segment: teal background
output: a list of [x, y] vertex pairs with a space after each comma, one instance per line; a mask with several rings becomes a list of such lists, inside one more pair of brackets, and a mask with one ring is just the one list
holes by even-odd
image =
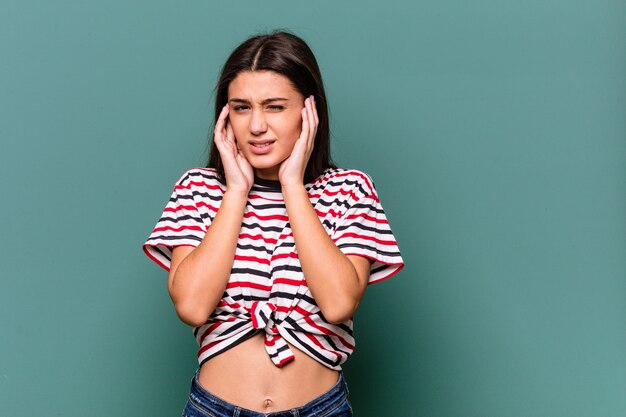
[[407, 265], [397, 277], [370, 287], [356, 318], [357, 350], [345, 368], [356, 416], [497, 417], [626, 416], [626, 2], [603, 0], [328, 2], [258, 2], [164, 1], [136, 2], [110, 1], [0, 2], [0, 173], [3, 202], [0, 209], [0, 416], [179, 416], [195, 366], [195, 343], [189, 329], [177, 320], [166, 291], [166, 274], [142, 254], [140, 247], [158, 218], [176, 180], [187, 168], [204, 165], [212, 115], [212, 89], [227, 54], [250, 34], [274, 28], [289, 28], [305, 38], [315, 51], [324, 74], [331, 107], [335, 159], [341, 166], [363, 169], [373, 177]]

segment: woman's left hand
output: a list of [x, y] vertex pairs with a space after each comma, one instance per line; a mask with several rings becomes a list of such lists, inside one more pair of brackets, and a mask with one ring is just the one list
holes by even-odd
[[279, 181], [283, 187], [291, 185], [303, 185], [305, 171], [314, 146], [315, 138], [319, 121], [313, 95], [305, 99], [302, 111], [302, 131], [294, 146], [291, 155], [281, 163], [278, 174]]

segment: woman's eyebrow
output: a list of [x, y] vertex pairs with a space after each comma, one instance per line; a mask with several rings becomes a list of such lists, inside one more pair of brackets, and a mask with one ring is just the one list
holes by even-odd
[[[273, 102], [280, 101], [288, 101], [288, 99], [287, 98], [277, 97], [273, 97], [265, 99], [259, 104], [265, 105]], [[246, 104], [250, 102], [249, 101], [245, 99], [239, 98], [232, 98], [228, 101], [231, 102], [238, 103], [242, 103]]]

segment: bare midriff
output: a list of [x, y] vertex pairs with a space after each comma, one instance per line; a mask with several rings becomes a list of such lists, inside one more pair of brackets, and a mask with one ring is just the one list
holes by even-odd
[[202, 365], [199, 375], [199, 382], [207, 391], [224, 400], [241, 407], [264, 413], [280, 411], [298, 407], [303, 405], [328, 391], [338, 381], [339, 372], [326, 367], [291, 345], [289, 345], [296, 359], [287, 363], [280, 369], [270, 359], [264, 345], [264, 334], [260, 333], [210, 359]]

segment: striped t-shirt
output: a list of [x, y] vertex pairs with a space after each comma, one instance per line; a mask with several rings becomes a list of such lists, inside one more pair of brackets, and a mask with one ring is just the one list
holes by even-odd
[[[337, 325], [326, 321], [311, 294], [302, 271], [279, 182], [256, 178], [249, 192], [230, 277], [223, 297], [204, 325], [193, 328], [199, 346], [198, 359], [201, 364], [259, 332], [265, 332], [265, 347], [273, 363], [280, 367], [294, 358], [288, 343], [331, 369], [338, 370], [355, 349], [352, 319]], [[369, 283], [381, 281], [397, 273], [404, 265], [396, 242], [370, 177], [361, 171], [329, 168], [313, 181], [305, 185], [310, 201], [329, 236], [344, 254], [365, 256], [372, 261]], [[218, 178], [215, 170], [210, 168], [196, 168], [188, 171], [179, 179], [159, 221], [143, 247], [146, 254], [163, 268], [169, 271], [172, 248], [179, 245], [198, 246], [219, 209], [226, 186]]]

